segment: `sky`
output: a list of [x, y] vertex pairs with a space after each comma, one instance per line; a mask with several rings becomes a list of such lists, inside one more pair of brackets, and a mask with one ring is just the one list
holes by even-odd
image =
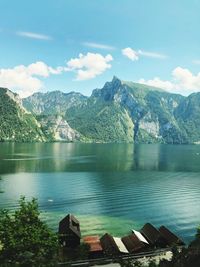
[[20, 0], [16, 1], [10, 0], [0, 0], [1, 17], [0, 22], [0, 87], [6, 87], [18, 93], [22, 98], [39, 91], [42, 92], [60, 90], [64, 92], [77, 91], [89, 96], [94, 88], [102, 88], [105, 82], [111, 80], [114, 75], [123, 80], [138, 82], [159, 87], [171, 92], [185, 95], [200, 91], [200, 36], [199, 32], [200, 18], [200, 0], [41, 0]]

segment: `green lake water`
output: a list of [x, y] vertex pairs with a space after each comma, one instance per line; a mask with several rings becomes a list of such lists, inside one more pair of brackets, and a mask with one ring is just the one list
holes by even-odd
[[195, 233], [195, 229], [200, 223], [200, 145], [159, 145], [107, 144], [39, 143], [34, 144], [0, 143], [0, 150], [0, 191], [4, 191], [0, 196], [0, 208], [7, 208], [12, 209], [17, 207], [20, 195], [24, 195], [28, 198], [34, 197], [38, 199], [43, 218], [53, 229], [57, 230], [59, 220], [68, 213], [74, 213], [81, 222], [82, 235], [91, 234], [102, 234], [106, 232], [120, 236], [129, 233], [132, 228], [139, 229], [145, 222], [151, 222], [156, 226], [165, 225], [174, 231], [187, 242], [191, 240]]

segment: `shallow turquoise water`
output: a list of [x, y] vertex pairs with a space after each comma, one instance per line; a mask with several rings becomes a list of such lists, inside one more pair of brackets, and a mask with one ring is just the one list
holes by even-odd
[[82, 234], [102, 234], [106, 232], [120, 236], [129, 232], [131, 228], [139, 228], [146, 222], [150, 222], [158, 226], [164, 224], [173, 230], [187, 241], [191, 240], [195, 233], [195, 229], [200, 223], [200, 146], [190, 145], [144, 145], [122, 144], [78, 144], [55, 143], [51, 144], [0, 144], [0, 171], [2, 179], [0, 186], [4, 193], [0, 195], [0, 207], [16, 208], [20, 194], [29, 197], [37, 197], [42, 211], [42, 217], [52, 228], [57, 229], [59, 220], [66, 214], [70, 212], [75, 214], [79, 219], [81, 223]]

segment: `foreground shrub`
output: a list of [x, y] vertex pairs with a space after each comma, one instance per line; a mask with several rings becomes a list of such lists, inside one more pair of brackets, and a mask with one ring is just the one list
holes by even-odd
[[51, 231], [45, 223], [41, 221], [39, 217], [40, 213], [38, 209], [38, 204], [35, 198], [30, 201], [26, 201], [24, 197], [22, 197], [19, 202], [19, 208], [13, 213], [11, 213], [7, 210], [1, 210], [0, 213], [0, 266], [18, 266], [16, 265], [24, 266], [54, 266], [54, 260], [56, 259], [57, 251], [57, 245], [58, 243], [56, 234]]

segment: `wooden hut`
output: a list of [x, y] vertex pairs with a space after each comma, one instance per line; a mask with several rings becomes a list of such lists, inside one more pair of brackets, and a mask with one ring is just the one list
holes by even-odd
[[116, 255], [125, 254], [129, 253], [127, 249], [121, 239], [122, 238], [117, 237], [113, 237], [107, 233], [101, 237], [100, 241], [103, 249], [105, 253], [106, 254], [110, 256]]
[[101, 245], [99, 236], [87, 236], [83, 238], [83, 242], [89, 246], [89, 257], [92, 258], [97, 258], [103, 256], [103, 250]]
[[133, 233], [122, 238], [123, 243], [124, 243], [127, 249], [130, 253], [141, 252], [145, 250], [149, 245], [148, 241], [145, 238], [141, 233], [135, 230], [132, 230]]
[[152, 224], [148, 223], [144, 225], [140, 231], [140, 233], [144, 236], [151, 246], [156, 247], [165, 247], [167, 245], [167, 241], [165, 239], [160, 233]]
[[168, 245], [170, 246], [177, 245], [181, 245], [179, 246], [185, 245], [183, 241], [177, 236], [173, 233], [167, 228], [165, 226], [161, 226], [159, 229], [159, 231], [162, 237], [166, 240]]
[[145, 246], [146, 245], [142, 242], [140, 242], [135, 234], [130, 234], [132, 235], [128, 235], [124, 237], [122, 237], [122, 240], [124, 244], [129, 252], [129, 253], [140, 252], [144, 250]]
[[78, 246], [79, 245], [80, 245], [81, 234], [80, 229], [80, 223], [73, 215], [69, 214], [67, 216], [62, 219], [59, 223], [59, 238], [61, 245], [63, 245], [65, 247], [69, 247], [73, 248]]

